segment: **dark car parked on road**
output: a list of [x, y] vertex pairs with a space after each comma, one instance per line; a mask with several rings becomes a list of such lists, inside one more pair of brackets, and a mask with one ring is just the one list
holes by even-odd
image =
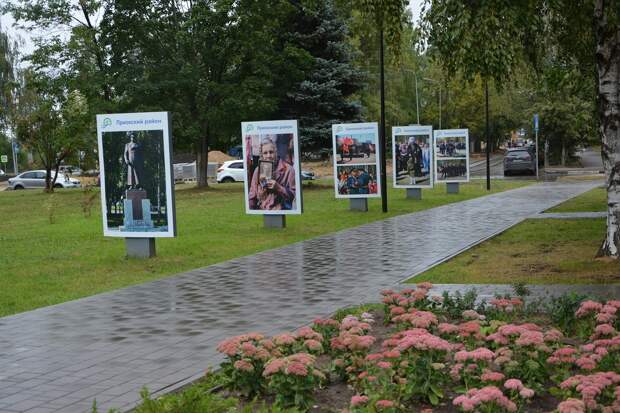
[[525, 148], [516, 148], [514, 149], [509, 149], [506, 153], [504, 159], [504, 175], [507, 176], [519, 173], [525, 173], [536, 174], [536, 163], [534, 154], [529, 150]]

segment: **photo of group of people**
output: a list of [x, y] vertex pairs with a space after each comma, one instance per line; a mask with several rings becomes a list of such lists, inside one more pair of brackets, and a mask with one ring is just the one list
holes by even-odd
[[376, 165], [365, 165], [361, 166], [340, 166], [337, 168], [338, 180], [338, 193], [341, 195], [362, 195], [377, 194], [378, 192], [377, 176], [376, 171]]
[[104, 231], [104, 235], [120, 237], [171, 237], [175, 235], [174, 220], [174, 196], [172, 188], [171, 153], [169, 130], [169, 114], [165, 112], [97, 115], [101, 191]]
[[437, 168], [438, 180], [445, 181], [449, 181], [455, 179], [462, 179], [467, 176], [467, 163], [465, 159], [453, 159], [449, 160], [437, 160]]
[[336, 151], [339, 156], [337, 163], [342, 164], [375, 163], [376, 161], [376, 137], [372, 134], [341, 134], [336, 136]]
[[419, 133], [413, 134], [402, 128], [398, 127], [393, 127], [393, 149], [394, 183], [395, 187], [432, 187], [432, 153], [431, 128], [428, 126], [428, 132], [423, 134]]
[[297, 143], [297, 126], [296, 121], [274, 121], [270, 122], [242, 123], [244, 155], [244, 165], [247, 176], [245, 181], [246, 197], [246, 213], [269, 214], [301, 213], [299, 173], [299, 165]]
[[467, 155], [467, 146], [465, 141], [465, 137], [461, 136], [455, 137], [447, 137], [438, 139], [435, 144], [437, 153], [438, 159], [443, 158], [465, 158]]
[[468, 154], [469, 150], [468, 145], [468, 129], [455, 129], [453, 130], [443, 130], [435, 131], [435, 177], [438, 182], [469, 182], [469, 174], [468, 167], [469, 163]]
[[354, 123], [352, 124], [340, 124], [332, 126], [335, 193], [337, 198], [362, 198], [379, 196], [380, 186], [377, 176], [379, 155], [378, 150], [378, 123]]

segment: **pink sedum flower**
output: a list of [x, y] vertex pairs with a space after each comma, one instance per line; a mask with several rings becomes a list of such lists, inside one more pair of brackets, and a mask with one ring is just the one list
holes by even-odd
[[234, 363], [234, 367], [235, 369], [247, 372], [252, 372], [254, 371], [254, 367], [251, 363], [246, 360], [239, 360]]
[[295, 361], [295, 362], [290, 363], [285, 369], [285, 373], [289, 375], [302, 376], [307, 376], [308, 372], [306, 365], [300, 362]]
[[481, 376], [481, 380], [485, 382], [498, 382], [504, 380], [505, 377], [503, 373], [489, 371], [484, 373]]
[[395, 406], [395, 404], [393, 401], [389, 400], [379, 400], [374, 404], [378, 411], [390, 408]]
[[559, 413], [585, 413], [586, 409], [585, 404], [580, 400], [572, 398], [567, 399], [569, 400], [564, 401], [559, 404], [557, 409]]
[[350, 403], [352, 407], [362, 406], [366, 404], [367, 403], [369, 399], [367, 396], [359, 395], [354, 395], [351, 399]]
[[519, 391], [524, 388], [524, 387], [521, 381], [517, 379], [508, 379], [504, 384], [504, 388], [511, 390], [515, 390]]

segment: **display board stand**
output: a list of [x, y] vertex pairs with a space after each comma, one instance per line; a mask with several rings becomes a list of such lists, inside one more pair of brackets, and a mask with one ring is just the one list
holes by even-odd
[[286, 215], [263, 215], [264, 219], [264, 227], [267, 228], [285, 228], [286, 226]]
[[155, 238], [125, 238], [126, 249], [126, 253], [127, 257], [134, 258], [150, 258], [156, 256]]
[[367, 212], [368, 210], [368, 199], [366, 198], [350, 198], [350, 210], [353, 211]]
[[450, 194], [458, 194], [460, 189], [460, 183], [456, 182], [447, 182], [446, 185], [447, 193]]
[[408, 199], [421, 200], [422, 198], [422, 189], [420, 188], [407, 188], [406, 191], [406, 198]]

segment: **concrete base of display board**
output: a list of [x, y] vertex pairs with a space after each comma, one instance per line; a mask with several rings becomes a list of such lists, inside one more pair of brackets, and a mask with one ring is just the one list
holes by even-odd
[[407, 188], [406, 191], [406, 198], [408, 199], [421, 200], [422, 198], [422, 189], [420, 188]]
[[368, 210], [368, 202], [367, 198], [351, 198], [350, 201], [350, 210], [352, 211], [356, 211], [367, 212]]
[[126, 249], [127, 257], [134, 258], [150, 258], [156, 256], [155, 238], [125, 238]]
[[286, 224], [286, 216], [284, 215], [263, 215], [264, 219], [264, 227], [267, 228], [285, 228]]
[[447, 192], [449, 194], [458, 194], [460, 189], [460, 183], [456, 182], [457, 183], [450, 183], [450, 182], [446, 184]]

